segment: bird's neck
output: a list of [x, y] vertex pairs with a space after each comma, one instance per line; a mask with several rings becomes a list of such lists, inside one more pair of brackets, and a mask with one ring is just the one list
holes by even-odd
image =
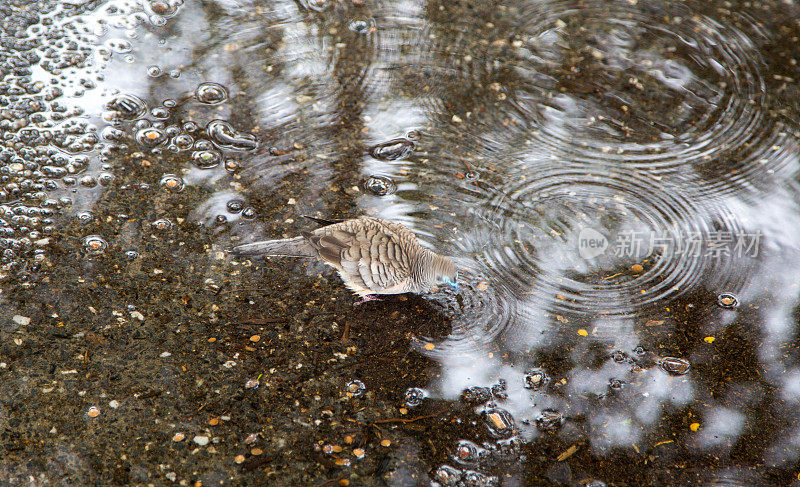
[[435, 283], [435, 260], [437, 256], [434, 252], [424, 248], [422, 248], [417, 257], [412, 267], [412, 272], [411, 276], [414, 283], [420, 292], [421, 291], [427, 290]]

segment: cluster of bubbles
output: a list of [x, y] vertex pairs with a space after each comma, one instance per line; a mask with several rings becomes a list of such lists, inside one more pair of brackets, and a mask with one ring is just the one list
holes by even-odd
[[3, 41], [0, 46], [0, 141], [0, 278], [15, 274], [24, 282], [46, 257], [46, 249], [56, 229], [59, 214], [74, 204], [75, 193], [98, 185], [107, 186], [113, 181], [109, 166], [90, 167], [93, 155], [104, 147], [93, 126], [83, 118], [84, 110], [71, 101], [97, 87], [97, 82], [103, 80], [103, 74], [92, 66], [95, 39], [89, 26], [72, 20], [71, 16], [80, 14], [86, 7], [79, 4], [62, 10], [57, 3], [42, 1], [29, 2], [26, 9], [14, 8], [13, 2], [0, 5], [0, 13], [3, 17]]
[[[160, 154], [165, 151], [176, 154], [188, 153], [190, 161], [197, 167], [203, 169], [212, 169], [223, 163], [226, 169], [230, 171], [238, 170], [239, 166], [238, 162], [232, 159], [225, 159], [223, 153], [233, 151], [251, 151], [257, 148], [258, 144], [254, 136], [237, 131], [229, 122], [222, 120], [211, 120], [203, 129], [192, 121], [174, 121], [174, 109], [179, 105], [177, 101], [170, 99], [163, 101], [161, 105], [148, 110], [147, 104], [141, 99], [131, 94], [121, 94], [108, 101], [104, 118], [110, 125], [103, 130], [103, 136], [110, 141], [121, 141], [126, 133], [125, 128], [128, 124], [134, 132], [133, 139], [142, 149], [154, 154]], [[200, 84], [195, 91], [195, 98], [198, 102], [209, 105], [223, 103], [228, 97], [228, 91], [221, 85], [209, 82]]]

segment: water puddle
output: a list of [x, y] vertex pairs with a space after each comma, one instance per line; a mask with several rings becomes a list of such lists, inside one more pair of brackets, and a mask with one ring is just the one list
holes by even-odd
[[[31, 401], [46, 410], [74, 410], [88, 427], [113, 415], [176, 397], [178, 412], [155, 417], [160, 436], [148, 439], [137, 454], [191, 446], [227, 459], [191, 465], [160, 459], [162, 478], [209, 483], [256, 474], [292, 483], [380, 476], [392, 486], [414, 477], [438, 485], [512, 485], [547, 481], [559, 485], [670, 484], [786, 485], [798, 476], [800, 363], [796, 348], [800, 243], [798, 9], [793, 3], [525, 0], [508, 3], [362, 0], [257, 1], [99, 0], [67, 2], [35, 1], [0, 6], [4, 15], [0, 94], [0, 300], [0, 373], [8, 399], [0, 402], [0, 425], [14, 432], [6, 447], [19, 455], [26, 443], [45, 444], [43, 465], [0, 468], [0, 479], [93, 479], [91, 461], [72, 441], [76, 432], [21, 410]], [[460, 289], [352, 308], [338, 280], [314, 263], [234, 260], [225, 249], [262, 236], [291, 236], [310, 228], [302, 215], [342, 219], [364, 214], [401, 222], [415, 231], [424, 245], [452, 257], [459, 269]], [[281, 396], [293, 423], [250, 424], [265, 438], [235, 428], [229, 409], [252, 400], [254, 411]], [[352, 334], [376, 344], [336, 389], [292, 389], [340, 368], [357, 347], [347, 347]], [[279, 440], [297, 427], [338, 429], [352, 423], [371, 427], [301, 446]], [[337, 473], [270, 477], [270, 466], [284, 455]], [[140, 461], [114, 480], [136, 483], [152, 477], [154, 466]], [[413, 311], [449, 320], [445, 332], [427, 322], [398, 327]], [[292, 346], [316, 356], [291, 364], [292, 378], [278, 378]], [[403, 417], [388, 419], [369, 409], [383, 400]], [[235, 452], [227, 449], [223, 429], [246, 438]], [[397, 379], [394, 389], [372, 383], [358, 374]], [[195, 417], [200, 406], [214, 410], [213, 424]], [[319, 418], [304, 417], [316, 400], [322, 409]], [[348, 420], [339, 418], [344, 403], [355, 408]], [[400, 373], [413, 359], [416, 373]], [[382, 467], [361, 467], [379, 457]]]

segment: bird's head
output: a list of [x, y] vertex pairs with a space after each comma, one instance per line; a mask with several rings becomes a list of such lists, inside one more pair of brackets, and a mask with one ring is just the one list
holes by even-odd
[[454, 263], [449, 259], [445, 257], [437, 256], [438, 257], [435, 261], [434, 265], [436, 284], [439, 285], [447, 285], [453, 288], [455, 292], [458, 292], [458, 272]]

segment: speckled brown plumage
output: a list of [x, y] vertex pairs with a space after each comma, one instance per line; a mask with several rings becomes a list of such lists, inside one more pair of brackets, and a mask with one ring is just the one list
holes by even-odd
[[231, 251], [241, 255], [264, 255], [306, 257], [314, 257], [336, 269], [349, 289], [362, 297], [374, 294], [394, 294], [429, 291], [444, 276], [455, 282], [456, 268], [452, 261], [421, 246], [413, 232], [401, 224], [370, 217], [362, 217], [328, 224], [309, 232], [304, 232], [302, 236], [289, 239], [261, 241], [236, 247]]

